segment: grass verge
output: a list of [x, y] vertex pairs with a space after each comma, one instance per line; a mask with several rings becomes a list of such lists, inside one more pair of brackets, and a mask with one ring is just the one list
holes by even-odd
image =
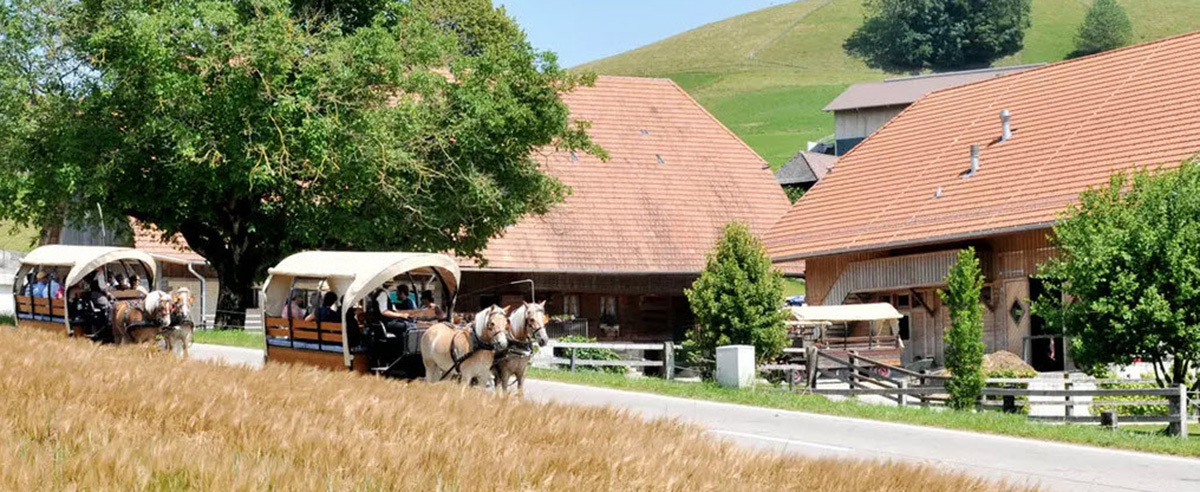
[[531, 368], [530, 377], [539, 379], [704, 400], [927, 426], [1111, 448], [1194, 457], [1200, 457], [1200, 438], [1179, 439], [1161, 434], [1162, 427], [1140, 426], [1112, 431], [1084, 425], [1062, 425], [1031, 422], [1023, 416], [989, 412], [974, 413], [924, 409], [916, 407], [903, 408], [863, 403], [851, 400], [833, 401], [822, 396], [795, 394], [779, 389], [732, 389], [720, 387], [713, 383], [688, 383], [667, 381], [655, 378], [631, 378], [626, 376], [591, 372], [570, 372]]
[[853, 492], [864, 490], [980, 491], [1021, 489], [914, 465], [806, 458], [758, 453], [707, 437], [700, 429], [664, 419], [650, 421], [611, 409], [530, 402], [451, 384], [404, 383], [345, 372], [275, 364], [258, 371], [186, 361], [139, 346], [104, 346], [45, 333], [0, 328], [0, 428], [0, 490], [731, 490], [821, 490]]
[[242, 330], [196, 330], [194, 333], [194, 342], [197, 343], [240, 347], [249, 348], [262, 349], [264, 345], [264, 334], [261, 332], [254, 332]]

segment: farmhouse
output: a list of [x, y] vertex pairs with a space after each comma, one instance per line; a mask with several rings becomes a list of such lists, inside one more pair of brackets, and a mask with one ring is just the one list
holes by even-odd
[[1140, 166], [1174, 166], [1200, 152], [1200, 32], [1019, 72], [932, 93], [917, 101], [839, 160], [836, 171], [801, 199], [773, 228], [766, 238], [774, 261], [807, 260], [808, 302], [825, 305], [887, 301], [906, 314], [898, 330], [905, 344], [904, 359], [931, 358], [939, 365], [944, 361], [942, 335], [950, 317], [936, 294], [958, 250], [972, 245], [978, 251], [985, 274], [985, 340], [988, 351], [1007, 350], [1021, 355], [1039, 370], [1061, 369], [1067, 357], [1061, 340], [1045, 335], [1041, 321], [1030, 313], [1029, 299], [1043, 291], [1034, 275], [1038, 264], [1055, 253], [1047, 237], [1056, 219], [1087, 187], [1104, 184], [1112, 173]]
[[903, 110], [923, 96], [932, 92], [1022, 71], [1039, 65], [1025, 65], [931, 74], [888, 79], [882, 82], [861, 83], [850, 86], [822, 109], [835, 115], [834, 153], [841, 157]]
[[[684, 291], [696, 278], [705, 265], [705, 256], [728, 221], [745, 221], [754, 232], [763, 233], [787, 210], [789, 202], [765, 162], [670, 80], [601, 76], [593, 87], [584, 87], [563, 96], [573, 118], [591, 122], [590, 136], [611, 156], [606, 162], [593, 156], [549, 149], [537, 157], [546, 171], [571, 187], [572, 194], [543, 217], [528, 217], [491, 242], [483, 254], [487, 264], [465, 263], [463, 270], [464, 291], [531, 278], [538, 300], [547, 300], [548, 314], [575, 318], [550, 324], [552, 336], [576, 332], [594, 337], [660, 341], [678, 339], [693, 322]], [[511, 305], [529, 294], [529, 285], [519, 284], [459, 297], [459, 310], [468, 311], [488, 303]]]

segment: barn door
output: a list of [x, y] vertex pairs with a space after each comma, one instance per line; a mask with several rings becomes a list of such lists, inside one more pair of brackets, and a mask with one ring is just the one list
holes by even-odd
[[1005, 349], [1024, 358], [1029, 357], [1024, 352], [1024, 337], [1030, 335], [1030, 307], [1028, 302], [1029, 294], [1029, 282], [1027, 278], [1009, 280], [1004, 283], [1004, 297], [1005, 301], [1002, 307], [1005, 320], [1005, 330], [1007, 343]]

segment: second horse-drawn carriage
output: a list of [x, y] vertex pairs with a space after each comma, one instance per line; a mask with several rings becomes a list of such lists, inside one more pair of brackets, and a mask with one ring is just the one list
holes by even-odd
[[157, 271], [155, 261], [146, 253], [132, 248], [91, 246], [50, 245], [37, 248], [23, 258], [14, 282], [15, 311], [18, 327], [36, 329], [103, 342], [144, 342], [162, 338], [169, 348], [178, 347], [186, 351], [191, 329], [190, 315], [191, 295], [185, 288], [169, 293], [153, 290]]
[[534, 342], [546, 343], [544, 307], [540, 304], [526, 303], [513, 309], [490, 306], [468, 317], [455, 316], [454, 309], [461, 276], [457, 262], [449, 256], [431, 253], [310, 251], [291, 255], [271, 269], [263, 290], [265, 357], [268, 362], [300, 363], [319, 367], [404, 378], [428, 377], [435, 381], [452, 374], [468, 382], [496, 372], [505, 386], [510, 366], [520, 382], [523, 376], [523, 363], [527, 363]]

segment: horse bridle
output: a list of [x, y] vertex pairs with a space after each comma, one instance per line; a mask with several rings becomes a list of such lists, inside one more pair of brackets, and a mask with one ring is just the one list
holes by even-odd
[[[535, 323], [535, 317], [527, 313], [523, 328], [525, 332], [526, 338], [522, 339], [518, 338], [512, 330], [513, 326], [510, 322], [508, 333], [510, 337], [510, 346], [515, 342], [522, 345], [527, 345], [528, 348], [523, 347], [529, 354], [515, 354], [524, 357], [532, 356], [533, 344], [533, 338], [536, 331], [532, 329]], [[544, 325], [538, 329], [545, 330]]]

